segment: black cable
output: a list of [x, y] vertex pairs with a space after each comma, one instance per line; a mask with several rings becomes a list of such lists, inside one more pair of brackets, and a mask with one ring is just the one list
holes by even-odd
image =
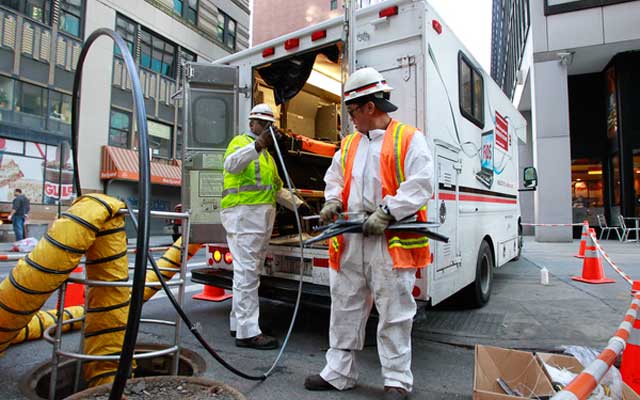
[[120, 400], [127, 380], [131, 374], [132, 361], [138, 331], [144, 292], [146, 273], [146, 255], [148, 251], [149, 234], [150, 200], [150, 166], [148, 137], [145, 104], [137, 68], [129, 49], [119, 34], [110, 29], [102, 28], [93, 32], [86, 41], [81, 51], [75, 73], [72, 97], [72, 135], [73, 157], [75, 172], [74, 181], [77, 195], [81, 197], [81, 188], [78, 167], [78, 149], [80, 106], [79, 96], [81, 89], [83, 66], [91, 46], [100, 36], [108, 36], [114, 41], [122, 56], [132, 85], [132, 94], [139, 135], [139, 166], [138, 199], [140, 222], [137, 237], [137, 248], [130, 305], [126, 330], [117, 371], [110, 395], [109, 400]]
[[[147, 252], [148, 259], [167, 297], [180, 317], [187, 326], [189, 330], [203, 347], [208, 351], [211, 356], [215, 359], [223, 366], [233, 373], [243, 378], [250, 380], [261, 381], [267, 378], [265, 374], [258, 376], [249, 375], [235, 368], [228, 363], [216, 352], [202, 336], [195, 325], [192, 322], [179, 304], [171, 290], [167, 284], [155, 260], [150, 252]], [[131, 218], [134, 228], [138, 230], [138, 221], [135, 214], [131, 213]], [[131, 205], [128, 200], [125, 200], [128, 208], [132, 209]], [[187, 257], [187, 254], [181, 250], [181, 257]]]

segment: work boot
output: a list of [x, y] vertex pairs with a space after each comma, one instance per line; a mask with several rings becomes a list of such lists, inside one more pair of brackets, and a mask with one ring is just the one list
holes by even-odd
[[266, 350], [277, 349], [279, 346], [278, 340], [276, 338], [262, 334], [249, 338], [241, 339], [236, 338], [236, 346], [239, 347], [250, 348], [262, 350]]
[[326, 381], [318, 374], [314, 375], [307, 376], [305, 380], [304, 385], [307, 390], [313, 391], [317, 391], [338, 390], [332, 385]]
[[392, 387], [386, 386], [385, 385], [384, 390], [383, 400], [401, 400], [408, 399], [409, 395], [408, 391], [402, 388], [398, 387]]

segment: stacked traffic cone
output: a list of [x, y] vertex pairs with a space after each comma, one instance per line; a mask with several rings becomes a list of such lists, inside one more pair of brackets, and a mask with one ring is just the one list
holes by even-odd
[[[624, 382], [636, 392], [640, 394], [640, 308], [635, 308], [638, 314], [632, 329], [623, 353], [620, 371]], [[634, 281], [632, 291], [635, 291], [636, 296], [640, 295], [640, 281]]]
[[582, 276], [573, 276], [572, 279], [578, 281], [594, 284], [614, 283], [616, 280], [606, 278], [600, 256], [594, 242], [595, 233], [590, 233], [587, 237], [585, 249], [585, 254], [583, 264]]
[[224, 289], [219, 287], [208, 285], [203, 285], [203, 289], [202, 293], [192, 296], [193, 299], [209, 301], [216, 302], [221, 302], [226, 300], [232, 297], [232, 294], [227, 294]]
[[[73, 306], [84, 306], [85, 302], [85, 285], [71, 282], [68, 282], [66, 288], [64, 300], [64, 304], [65, 308]], [[83, 273], [83, 267], [79, 266], [72, 271], [72, 273]]]
[[580, 258], [584, 258], [586, 245], [586, 241], [587, 237], [589, 234], [589, 225], [587, 220], [585, 220], [583, 224], [579, 252], [573, 257]]

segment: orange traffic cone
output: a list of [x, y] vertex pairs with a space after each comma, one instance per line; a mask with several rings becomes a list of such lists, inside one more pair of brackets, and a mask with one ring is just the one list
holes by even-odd
[[[637, 393], [640, 393], [640, 319], [636, 319], [624, 350], [620, 370], [623, 381]], [[634, 288], [637, 284], [640, 290], [640, 281], [634, 282]]]
[[574, 255], [574, 257], [579, 258], [584, 258], [586, 245], [586, 239], [589, 234], [589, 225], [587, 220], [585, 220], [583, 224], [583, 228], [582, 229], [580, 245], [578, 254]]
[[606, 278], [600, 256], [595, 246], [594, 239], [595, 233], [594, 233], [587, 236], [586, 240], [585, 253], [583, 264], [582, 276], [573, 276], [572, 279], [578, 281], [594, 284], [615, 283], [614, 279]]
[[194, 295], [192, 298], [194, 299], [201, 300], [216, 302], [221, 302], [226, 300], [232, 297], [232, 294], [227, 294], [224, 289], [219, 287], [208, 285], [203, 285], [203, 289], [202, 293]]
[[[85, 302], [85, 286], [81, 284], [69, 282], [67, 284], [64, 300], [64, 304], [65, 308], [73, 306], [84, 306]], [[72, 271], [72, 273], [79, 273], [83, 272], [83, 267], [79, 266]]]

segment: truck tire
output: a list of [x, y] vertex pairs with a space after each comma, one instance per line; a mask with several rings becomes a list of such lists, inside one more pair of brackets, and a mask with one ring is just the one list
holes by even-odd
[[477, 309], [487, 304], [490, 298], [493, 280], [494, 261], [490, 246], [488, 242], [484, 240], [481, 243], [478, 254], [476, 266], [476, 277], [474, 281], [464, 289], [464, 296], [466, 304]]
[[517, 252], [516, 256], [510, 261], [517, 261], [520, 259], [524, 242], [523, 232], [523, 228], [519, 223], [518, 228], [518, 234], [517, 241], [518, 239], [517, 246]]

